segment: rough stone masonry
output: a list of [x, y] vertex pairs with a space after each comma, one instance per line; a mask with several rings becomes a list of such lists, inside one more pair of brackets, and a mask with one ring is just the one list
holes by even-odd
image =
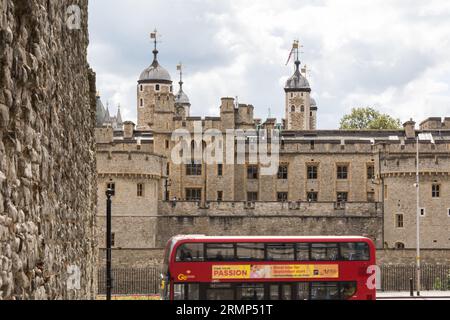
[[[94, 133], [95, 103], [95, 76], [88, 66], [87, 59], [88, 36], [87, 27], [87, 0], [0, 0], [0, 299], [92, 299], [96, 291], [96, 263], [97, 255], [95, 239], [96, 180]], [[79, 15], [71, 17], [68, 7], [76, 4], [74, 13]], [[78, 29], [76, 18], [81, 18]], [[69, 29], [68, 18], [72, 24]]]

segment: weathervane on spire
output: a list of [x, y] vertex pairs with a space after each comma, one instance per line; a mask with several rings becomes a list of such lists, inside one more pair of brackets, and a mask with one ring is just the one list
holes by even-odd
[[288, 58], [286, 65], [288, 65], [291, 59], [293, 54], [294, 54], [296, 63], [299, 62], [299, 56], [300, 52], [299, 49], [304, 47], [302, 46], [304, 45], [300, 45], [300, 41], [298, 40], [294, 40], [293, 46]]
[[181, 61], [177, 66], [177, 71], [179, 71], [180, 75], [180, 80], [179, 85], [180, 83], [180, 88], [182, 89], [183, 82], [182, 80], [183, 72], [182, 68], [183, 70], [183, 65]]
[[157, 48], [157, 43], [161, 41], [158, 41], [158, 36], [160, 37], [156, 28], [155, 29], [154, 31], [150, 33], [150, 37], [154, 42], [154, 48], [153, 52], [154, 56], [154, 60], [158, 59], [157, 58], [158, 51]]

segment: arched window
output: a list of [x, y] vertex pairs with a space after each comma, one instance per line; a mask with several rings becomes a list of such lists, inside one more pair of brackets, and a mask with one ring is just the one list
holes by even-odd
[[397, 242], [395, 245], [395, 248], [399, 250], [401, 250], [405, 249], [405, 244], [401, 242]]
[[292, 106], [291, 108], [291, 112], [295, 112], [296, 110], [295, 106]]

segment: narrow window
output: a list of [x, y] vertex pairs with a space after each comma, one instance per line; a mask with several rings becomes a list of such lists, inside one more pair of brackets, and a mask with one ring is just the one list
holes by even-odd
[[291, 108], [291, 112], [295, 112], [296, 110], [295, 106], [292, 106]]
[[144, 185], [142, 183], [138, 183], [140, 184], [137, 184], [137, 196], [139, 197], [143, 197], [144, 195]]
[[223, 200], [223, 191], [218, 191], [217, 194], [217, 200], [218, 202], [222, 202]]
[[305, 112], [305, 106], [302, 105], [301, 108], [301, 112]]
[[404, 218], [403, 214], [397, 214], [396, 216], [396, 220], [395, 225], [396, 223], [396, 228], [403, 228], [404, 226]]
[[221, 176], [219, 177], [223, 176], [223, 164], [218, 164], [217, 170], [218, 172], [218, 176]]
[[165, 142], [165, 148], [168, 149], [169, 149], [169, 142], [167, 139]]
[[426, 209], [424, 208], [420, 208], [420, 214], [423, 218], [426, 214]]
[[143, 85], [140, 85], [140, 91], [143, 92]]
[[168, 177], [170, 174], [170, 163], [167, 163], [166, 168], [166, 172]]
[[140, 107], [143, 107], [144, 106], [144, 102], [142, 98], [140, 100]]
[[111, 246], [114, 247], [115, 245], [115, 234], [113, 231], [111, 234]]
[[157, 91], [160, 91], [160, 86], [158, 83], [155, 87], [156, 92]]
[[386, 184], [384, 187], [384, 198], [387, 199], [388, 197], [388, 187]]
[[375, 202], [375, 193], [373, 192], [367, 192], [367, 200], [370, 204], [371, 203]]
[[373, 165], [369, 165], [367, 168], [367, 179], [370, 180], [375, 178], [375, 169]]

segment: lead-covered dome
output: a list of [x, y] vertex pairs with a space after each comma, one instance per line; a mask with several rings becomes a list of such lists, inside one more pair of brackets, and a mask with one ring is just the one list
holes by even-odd
[[301, 73], [299, 68], [300, 64], [300, 61], [296, 61], [296, 68], [295, 72], [293, 76], [287, 80], [285, 87], [286, 90], [291, 91], [311, 91], [310, 85], [308, 81]]
[[141, 73], [139, 80], [139, 82], [153, 82], [168, 83], [172, 83], [172, 81], [169, 72], [158, 63], [157, 57], [158, 51], [156, 50], [152, 52], [154, 53], [154, 59], [152, 64]]
[[180, 90], [177, 94], [175, 98], [175, 103], [178, 104], [190, 104], [190, 101], [186, 93], [181, 89]]

